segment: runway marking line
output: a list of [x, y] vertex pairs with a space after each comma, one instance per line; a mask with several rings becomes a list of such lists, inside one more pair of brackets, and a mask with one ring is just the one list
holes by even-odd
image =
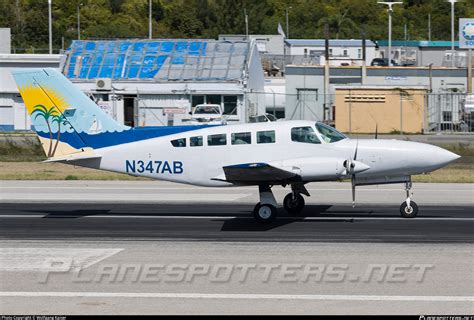
[[255, 300], [259, 299], [276, 300], [315, 300], [330, 301], [335, 300], [342, 301], [416, 301], [439, 302], [474, 302], [474, 296], [418, 296], [362, 295], [317, 295], [295, 294], [220, 294], [198, 293], [155, 293], [111, 292], [0, 292], [0, 297], [67, 297], [86, 297], [109, 298], [160, 298], [183, 299], [216, 299]]
[[[306, 221], [329, 220], [384, 220], [418, 221], [420, 220], [427, 221], [474, 221], [474, 218], [460, 218], [438, 217], [420, 217], [413, 219], [409, 219], [401, 217], [362, 217], [334, 216], [332, 217], [279, 217], [280, 220], [293, 220], [298, 221], [302, 220]], [[250, 219], [254, 219], [250, 216], [157, 216], [125, 215], [95, 215], [85, 216], [78, 215], [78, 218], [117, 218], [154, 219], [199, 219], [203, 220], [216, 219], [223, 219], [227, 220], [239, 218]], [[32, 215], [0, 215], [0, 219], [3, 218], [44, 218], [50, 215], [54, 218], [54, 213], [50, 214]], [[57, 216], [69, 216], [66, 214], [57, 214]], [[75, 217], [72, 213], [70, 216]]]

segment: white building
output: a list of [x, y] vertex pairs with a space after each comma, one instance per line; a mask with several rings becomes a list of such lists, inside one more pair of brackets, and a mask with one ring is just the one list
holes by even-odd
[[[67, 51], [64, 63], [60, 64], [60, 56], [38, 55], [5, 55], [0, 66], [0, 109], [2, 113], [0, 124], [4, 130], [17, 130], [29, 128], [28, 120], [15, 84], [10, 74], [10, 69], [28, 67], [57, 67], [74, 83], [95, 100], [101, 108], [122, 123], [133, 126], [186, 125], [192, 107], [198, 104], [207, 103], [220, 104], [229, 123], [246, 122], [250, 116], [265, 113], [265, 96], [259, 93], [264, 92], [264, 76], [258, 50], [255, 41], [178, 40], [160, 40], [75, 41]], [[25, 123], [21, 125], [17, 124], [20, 113]]]
[[11, 75], [11, 70], [22, 68], [34, 68], [39, 67], [60, 68], [61, 60], [64, 60], [65, 56], [44, 54], [0, 54], [0, 131], [31, 130], [31, 121], [15, 83]]
[[[335, 66], [342, 66], [346, 65], [350, 66], [361, 65], [361, 60], [363, 57], [363, 41], [359, 39], [343, 40], [337, 40], [331, 39], [329, 42], [329, 47], [330, 65]], [[288, 39], [285, 41], [288, 48], [287, 54], [294, 56], [302, 56], [315, 59], [319, 59], [319, 64], [325, 64], [325, 39]], [[371, 61], [377, 56], [376, 49], [376, 44], [370, 40], [366, 40], [366, 64], [370, 65]]]

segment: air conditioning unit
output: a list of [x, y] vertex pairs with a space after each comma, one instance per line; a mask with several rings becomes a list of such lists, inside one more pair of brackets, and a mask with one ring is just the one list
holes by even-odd
[[112, 80], [109, 78], [97, 78], [95, 84], [96, 82], [96, 90], [100, 91], [101, 90], [108, 91], [112, 90]]

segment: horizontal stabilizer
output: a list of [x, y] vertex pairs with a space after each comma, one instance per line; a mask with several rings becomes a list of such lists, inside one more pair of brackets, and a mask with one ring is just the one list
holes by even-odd
[[69, 154], [61, 156], [55, 157], [50, 158], [42, 162], [48, 163], [51, 162], [69, 162], [81, 160], [95, 159], [99, 159], [102, 157], [101, 156], [94, 154], [93, 150], [87, 150], [87, 149], [81, 152]]

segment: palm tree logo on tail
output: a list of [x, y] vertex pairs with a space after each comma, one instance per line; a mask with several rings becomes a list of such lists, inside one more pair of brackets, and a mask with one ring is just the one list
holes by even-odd
[[[64, 115], [60, 112], [56, 106], [53, 106], [49, 109], [43, 105], [38, 104], [34, 107], [32, 112], [32, 116], [35, 120], [38, 118], [43, 118], [47, 125], [49, 133], [49, 138], [50, 142], [47, 154], [48, 158], [52, 157], [55, 155], [57, 148], [59, 144], [61, 131], [61, 124], [65, 124], [69, 123]], [[53, 134], [51, 124], [56, 122], [58, 124], [58, 128], [55, 146], [53, 148]]]

